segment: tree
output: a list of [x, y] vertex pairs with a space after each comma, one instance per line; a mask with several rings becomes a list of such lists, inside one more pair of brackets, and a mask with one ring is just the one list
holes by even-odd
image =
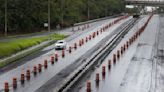
[[[112, 15], [117, 13], [121, 13], [124, 9], [124, 1], [122, 0], [76, 0], [51, 0], [50, 4], [51, 6], [51, 25], [53, 28], [57, 26], [55, 25], [62, 24], [62, 21], [65, 27], [70, 26], [74, 23], [87, 20], [87, 16], [88, 10], [89, 8], [90, 19], [93, 19], [107, 16]], [[18, 32], [19, 33], [30, 32], [39, 31], [43, 29], [44, 29], [43, 23], [48, 22], [47, 20], [48, 16], [48, 0], [8, 0], [8, 29], [10, 33], [14, 33]], [[1, 33], [4, 32], [4, 24], [5, 20], [4, 16], [5, 12], [5, 0], [0, 0], [0, 31]]]

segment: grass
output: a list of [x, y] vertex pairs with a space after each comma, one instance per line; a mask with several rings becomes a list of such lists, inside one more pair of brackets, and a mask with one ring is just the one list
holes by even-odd
[[3, 58], [11, 55], [18, 52], [33, 46], [41, 43], [42, 42], [52, 39], [55, 40], [60, 40], [65, 38], [67, 36], [60, 34], [52, 34], [48, 36], [46, 36], [31, 38], [16, 39], [8, 42], [0, 42], [0, 58]]

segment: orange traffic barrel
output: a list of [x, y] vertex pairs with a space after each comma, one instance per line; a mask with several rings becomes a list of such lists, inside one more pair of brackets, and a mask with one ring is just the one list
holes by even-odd
[[129, 45], [131, 45], [131, 39], [129, 39]]
[[104, 76], [106, 73], [106, 67], [104, 66], [102, 66], [102, 75]]
[[58, 61], [58, 54], [55, 54], [55, 61]]
[[103, 29], [101, 29], [101, 34], [103, 31]]
[[30, 72], [29, 68], [26, 72], [26, 79], [29, 80], [30, 80], [31, 74], [30, 76]]
[[89, 40], [91, 40], [91, 35], [89, 35]]
[[14, 77], [13, 80], [13, 89], [16, 89], [17, 87], [17, 78]]
[[66, 57], [65, 56], [65, 50], [63, 48], [62, 53], [62, 58]]
[[38, 71], [41, 72], [42, 70], [42, 64], [38, 64]]
[[126, 51], [126, 45], [124, 43], [124, 51]]
[[100, 79], [99, 73], [96, 73], [96, 83], [99, 83]]
[[116, 63], [116, 54], [113, 54], [113, 62]]
[[97, 31], [97, 35], [99, 35], [99, 31]]
[[111, 60], [108, 60], [108, 69], [110, 69], [112, 65], [112, 64]]
[[86, 42], [88, 42], [88, 37], [86, 37]]
[[91, 82], [89, 81], [88, 80], [87, 85], [86, 92], [91, 92]]
[[37, 67], [35, 66], [34, 65], [33, 69], [34, 77], [37, 73]]
[[44, 68], [47, 69], [48, 65], [48, 61], [46, 60], [44, 60]]
[[123, 54], [124, 50], [123, 46], [122, 48], [121, 46], [121, 54]]
[[79, 40], [79, 46], [83, 45], [82, 44], [81, 40]]
[[93, 38], [95, 38], [95, 32], [93, 32], [92, 37]]
[[4, 92], [9, 92], [9, 84], [10, 83], [6, 82], [4, 84]]
[[21, 77], [21, 84], [24, 84], [25, 80], [25, 76], [22, 72]]
[[69, 53], [73, 52], [72, 51], [72, 47], [70, 45], [69, 49]]
[[77, 44], [75, 42], [74, 44], [74, 48], [76, 51], [77, 47]]
[[82, 46], [84, 43], [84, 39], [81, 40]]
[[127, 49], [129, 46], [129, 42], [127, 40], [126, 45]]
[[51, 64], [54, 64], [55, 59], [53, 55], [51, 58]]
[[117, 50], [117, 57], [119, 60], [120, 56], [120, 52], [121, 51]]

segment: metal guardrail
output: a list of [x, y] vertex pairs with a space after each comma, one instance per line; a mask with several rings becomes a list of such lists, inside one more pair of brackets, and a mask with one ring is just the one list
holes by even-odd
[[117, 14], [119, 15], [115, 15], [102, 18], [95, 19], [83, 22], [73, 24], [75, 25], [73, 26], [77, 26], [86, 24], [98, 21], [104, 20], [116, 17], [121, 16], [121, 14]]
[[86, 73], [86, 71], [90, 69], [91, 67], [97, 63], [98, 63], [98, 60], [103, 57], [104, 57], [104, 53], [107, 53], [108, 51], [108, 55], [111, 51], [110, 49], [114, 47], [115, 46], [117, 45], [115, 44], [119, 42], [117, 41], [121, 41], [121, 40], [129, 30], [133, 27], [137, 20], [138, 19], [133, 19], [132, 21], [131, 19], [131, 23], [130, 21], [126, 26], [122, 28], [120, 32], [116, 35], [115, 36], [112, 40], [107, 43], [107, 45], [106, 45], [94, 53], [90, 58], [86, 60], [84, 64], [79, 67], [78, 69], [65, 79], [63, 83], [57, 88], [52, 92], [65, 92], [71, 88], [81, 77], [82, 76]]

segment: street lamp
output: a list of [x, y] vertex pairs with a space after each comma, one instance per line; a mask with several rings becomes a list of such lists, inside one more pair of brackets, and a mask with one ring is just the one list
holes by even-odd
[[50, 14], [51, 16], [50, 9], [50, 0], [48, 0], [48, 29], [49, 33], [51, 30], [50, 21], [51, 21], [50, 16], [51, 18]]
[[5, 0], [5, 31], [4, 35], [7, 36], [7, 23], [8, 25], [7, 18], [7, 0]]

